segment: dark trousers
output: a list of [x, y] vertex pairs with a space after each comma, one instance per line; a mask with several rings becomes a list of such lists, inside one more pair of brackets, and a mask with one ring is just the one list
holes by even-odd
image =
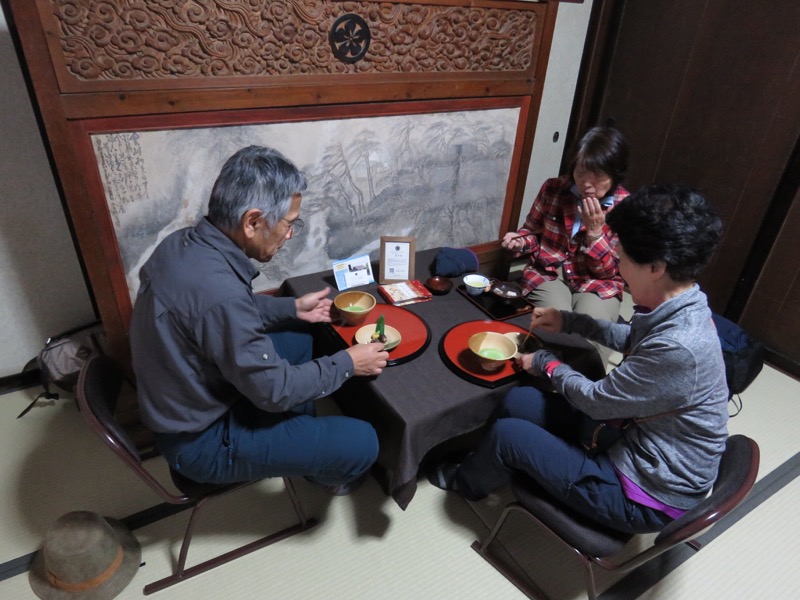
[[[224, 483], [254, 480], [267, 477], [302, 476], [326, 485], [336, 485], [356, 479], [370, 469], [378, 454], [377, 434], [369, 423], [348, 417], [332, 416], [316, 417], [313, 400], [288, 413], [270, 413], [260, 410], [244, 398], [202, 433], [158, 434], [154, 442], [172, 467], [194, 481]], [[269, 333], [279, 355], [292, 364], [301, 364], [311, 359], [312, 341], [309, 334], [290, 331]]]
[[498, 418], [474, 452], [465, 459], [456, 475], [458, 488], [465, 497], [476, 500], [509, 483], [514, 472], [524, 472], [555, 499], [593, 520], [617, 530], [631, 533], [657, 531], [672, 520], [665, 513], [634, 503], [626, 498], [611, 460], [603, 453], [591, 457], [577, 444], [577, 428], [581, 415], [563, 397], [553, 394], [544, 394], [534, 387], [518, 387], [508, 393], [501, 407]]

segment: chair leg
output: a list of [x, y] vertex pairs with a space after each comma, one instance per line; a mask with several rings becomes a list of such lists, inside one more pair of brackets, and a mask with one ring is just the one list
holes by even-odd
[[498, 520], [490, 533], [483, 542], [475, 541], [471, 546], [480, 556], [490, 564], [523, 593], [532, 600], [548, 600], [548, 596], [537, 586], [532, 582], [522, 577], [499, 560], [495, 555], [490, 552], [489, 547], [495, 539], [510, 513], [513, 511], [518, 511], [526, 514], [526, 510], [517, 503], [511, 503], [505, 507]]
[[584, 577], [588, 600], [596, 600], [597, 596], [595, 581], [594, 576], [594, 571], [590, 562], [582, 556], [579, 556], [584, 572]]
[[301, 503], [300, 502], [292, 481], [288, 477], [284, 477], [283, 480], [288, 494], [290, 498], [301, 526], [305, 527], [308, 520], [305, 514]]
[[286, 488], [299, 522], [293, 525], [205, 561], [189, 568], [185, 568], [188, 550], [192, 538], [197, 515], [211, 497], [200, 499], [192, 510], [180, 551], [177, 565], [173, 574], [145, 586], [143, 591], [144, 595], [148, 595], [176, 584], [286, 538], [311, 528], [317, 524], [315, 519], [306, 517], [295, 491], [293, 484], [288, 478], [283, 478]]
[[696, 551], [700, 551], [701, 550], [703, 546], [701, 542], [700, 542], [695, 539], [692, 539], [687, 541], [684, 543]]
[[179, 553], [179, 557], [175, 572], [177, 574], [181, 574], [185, 571], [185, 566], [188, 554], [188, 549], [192, 538], [197, 517], [209, 498], [203, 498], [196, 503], [191, 512], [189, 521]]
[[498, 520], [489, 535], [484, 541], [484, 542], [477, 545], [488, 552], [488, 547], [489, 547], [496, 537], [508, 516], [515, 506], [514, 503], [505, 507]]

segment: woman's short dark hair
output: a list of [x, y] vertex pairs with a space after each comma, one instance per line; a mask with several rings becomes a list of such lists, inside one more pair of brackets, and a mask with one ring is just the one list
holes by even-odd
[[606, 216], [606, 223], [616, 235], [625, 253], [637, 264], [651, 264], [661, 261], [666, 264], [666, 271], [673, 280], [680, 282], [694, 281], [707, 265], [721, 238], [722, 224], [709, 202], [701, 193], [689, 187], [676, 184], [657, 184], [643, 188], [627, 197], [615, 206]]
[[572, 158], [568, 166], [567, 176], [572, 179], [575, 168], [581, 166], [591, 172], [596, 173], [603, 172], [612, 178], [611, 192], [624, 180], [628, 173], [628, 146], [625, 136], [616, 128], [596, 126], [587, 131], [578, 142], [572, 153]]

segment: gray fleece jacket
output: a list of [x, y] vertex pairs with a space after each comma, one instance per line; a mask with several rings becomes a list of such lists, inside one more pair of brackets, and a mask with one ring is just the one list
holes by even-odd
[[578, 334], [626, 354], [625, 360], [602, 380], [593, 382], [563, 363], [553, 371], [552, 382], [573, 406], [594, 419], [645, 418], [687, 407], [685, 411], [638, 423], [625, 431], [622, 439], [609, 449], [608, 455], [618, 469], [651, 496], [670, 506], [682, 509], [689, 509], [708, 492], [714, 481], [727, 436], [727, 388], [723, 361], [719, 341], [705, 294], [695, 285], [688, 290], [662, 304], [651, 312], [635, 314], [629, 324], [617, 324], [566, 311], [562, 313], [564, 331]]

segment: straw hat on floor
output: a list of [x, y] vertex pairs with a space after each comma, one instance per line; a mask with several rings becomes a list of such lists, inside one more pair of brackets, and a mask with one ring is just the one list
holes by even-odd
[[118, 521], [87, 511], [74, 511], [61, 516], [47, 531], [42, 549], [35, 556], [29, 574], [29, 580], [34, 593], [43, 600], [110, 600], [119, 594], [129, 583], [137, 571], [141, 561], [141, 549], [138, 541], [124, 525]]

